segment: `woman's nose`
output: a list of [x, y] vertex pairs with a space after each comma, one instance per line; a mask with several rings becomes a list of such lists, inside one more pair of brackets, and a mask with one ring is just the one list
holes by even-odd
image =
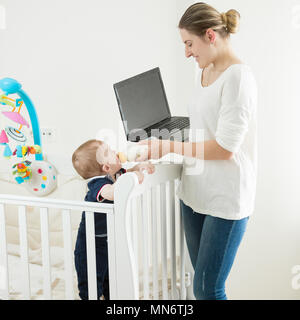
[[192, 52], [188, 49], [186, 49], [185, 52], [186, 57], [189, 58], [191, 55], [192, 57]]

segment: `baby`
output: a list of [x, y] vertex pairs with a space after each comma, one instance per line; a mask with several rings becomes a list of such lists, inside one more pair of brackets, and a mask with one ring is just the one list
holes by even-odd
[[[85, 201], [109, 203], [113, 203], [114, 199], [114, 187], [118, 177], [127, 172], [133, 172], [137, 175], [139, 183], [142, 183], [144, 176], [142, 171], [146, 170], [151, 175], [154, 171], [154, 166], [149, 163], [141, 163], [130, 169], [124, 169], [118, 156], [106, 143], [99, 140], [89, 140], [77, 148], [73, 154], [72, 161], [74, 167], [78, 174], [88, 182], [88, 191], [85, 197]], [[108, 264], [107, 235], [106, 214], [102, 213], [94, 213], [95, 229], [96, 259], [97, 279], [98, 299], [109, 300]], [[86, 248], [85, 211], [83, 212], [77, 236], [74, 254], [75, 258], [75, 266], [77, 274], [79, 294], [80, 298], [84, 300], [88, 299], [87, 267]]]

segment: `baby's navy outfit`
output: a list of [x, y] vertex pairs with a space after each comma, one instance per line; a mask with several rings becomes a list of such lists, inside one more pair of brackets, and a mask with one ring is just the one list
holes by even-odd
[[[105, 300], [109, 300], [109, 288], [108, 265], [107, 227], [106, 218], [106, 213], [94, 213], [95, 233], [96, 261], [97, 285], [97, 297], [99, 300], [103, 293]], [[75, 256], [75, 266], [77, 274], [79, 294], [80, 298], [84, 300], [88, 299], [87, 261], [86, 242], [85, 211], [82, 211], [82, 218], [79, 226], [75, 248], [74, 254]], [[88, 186], [88, 191], [85, 197], [85, 201], [107, 203], [113, 203], [113, 201], [103, 199], [100, 194], [101, 190], [105, 184], [115, 184], [110, 175], [105, 176], [97, 176], [89, 179]], [[127, 171], [123, 168], [116, 174], [116, 178]]]

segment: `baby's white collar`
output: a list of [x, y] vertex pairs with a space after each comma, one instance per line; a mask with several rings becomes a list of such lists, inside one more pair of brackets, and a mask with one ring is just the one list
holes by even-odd
[[88, 183], [93, 180], [96, 179], [101, 178], [105, 178], [106, 176], [107, 175], [103, 175], [101, 176], [95, 176], [85, 180], [87, 183]]

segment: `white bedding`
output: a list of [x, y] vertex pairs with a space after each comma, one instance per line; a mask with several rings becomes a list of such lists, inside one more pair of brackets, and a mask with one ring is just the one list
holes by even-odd
[[[9, 285], [9, 299], [14, 300], [18, 300], [23, 299], [22, 289], [22, 272], [21, 259], [19, 253], [19, 246], [10, 244], [8, 245]], [[59, 247], [50, 247], [51, 271], [51, 287], [52, 299], [57, 300], [66, 300], [65, 293], [64, 268], [63, 261], [63, 249]], [[41, 250], [29, 250], [29, 268], [30, 278], [31, 300], [43, 300], [43, 274], [41, 256]], [[140, 299], [144, 299], [143, 294], [143, 277], [142, 270], [140, 270], [139, 275]], [[80, 299], [78, 295], [77, 282], [75, 268], [73, 275], [74, 282], [74, 299], [76, 300]], [[150, 299], [153, 299], [152, 290], [152, 267], [149, 270], [149, 278], [150, 282], [149, 286], [150, 292]], [[168, 287], [169, 293], [171, 288], [170, 271], [170, 261], [168, 261]], [[161, 282], [161, 274], [159, 269], [159, 299], [162, 299]], [[177, 271], [179, 266], [179, 260], [177, 257]], [[0, 299], [4, 299], [0, 290]]]
[[[9, 299], [16, 300], [23, 299], [22, 289], [22, 272], [21, 259], [19, 255], [19, 250], [18, 246], [9, 244], [8, 246], [9, 284]], [[65, 288], [63, 262], [63, 249], [59, 247], [51, 247], [50, 254], [52, 267], [51, 268], [51, 279], [52, 299], [57, 300], [65, 300]], [[36, 300], [44, 299], [43, 296], [43, 273], [41, 261], [41, 254], [40, 250], [29, 250], [29, 267], [30, 279], [31, 299]], [[78, 295], [76, 274], [73, 274], [74, 280], [74, 299], [79, 299]], [[4, 299], [3, 298], [0, 291], [0, 299]]]

